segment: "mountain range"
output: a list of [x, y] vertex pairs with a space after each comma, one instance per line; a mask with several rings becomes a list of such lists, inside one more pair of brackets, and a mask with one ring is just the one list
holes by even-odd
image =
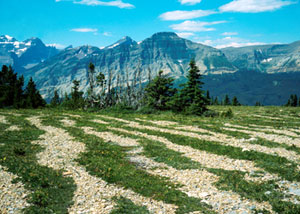
[[205, 89], [210, 90], [212, 96], [224, 97], [225, 93], [231, 96], [236, 95], [243, 104], [253, 105], [257, 100], [266, 105], [283, 105], [291, 93], [300, 94], [300, 42], [295, 42], [291, 44], [279, 44], [233, 48], [217, 49], [179, 37], [177, 34], [169, 32], [160, 32], [140, 42], [136, 42], [129, 37], [125, 37], [110, 46], [103, 48], [88, 46], [74, 47], [70, 46], [62, 50], [47, 46], [37, 38], [33, 38], [20, 42], [9, 36], [0, 36], [0, 64], [12, 64], [17, 72], [24, 75], [27, 80], [31, 75], [46, 100], [53, 96], [53, 90], [58, 89], [61, 93], [70, 92], [74, 78], [81, 81], [80, 89], [86, 91], [88, 87], [87, 73], [88, 63], [93, 62], [96, 67], [96, 72], [102, 72], [107, 76], [110, 70], [115, 84], [118, 76], [122, 79], [128, 78], [131, 82], [139, 69], [140, 70], [142, 82], [148, 82], [149, 70], [154, 77], [160, 69], [176, 79], [176, 84], [182, 83], [188, 70], [190, 60], [194, 58], [204, 77]]

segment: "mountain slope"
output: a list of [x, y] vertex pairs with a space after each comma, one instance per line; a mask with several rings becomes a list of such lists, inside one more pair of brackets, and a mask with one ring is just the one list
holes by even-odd
[[17, 72], [21, 72], [32, 67], [49, 58], [55, 55], [59, 52], [55, 47], [50, 47], [45, 45], [41, 40], [37, 38], [33, 38], [20, 42], [14, 38], [6, 35], [0, 37], [0, 66], [5, 65], [13, 65]]
[[226, 48], [222, 50], [230, 61], [238, 68], [241, 70], [254, 70], [268, 73], [291, 72], [300, 72], [300, 41], [298, 41], [290, 44], [267, 45], [257, 46], [253, 46], [237, 48]]
[[153, 77], [160, 69], [176, 78], [182, 77], [188, 69], [190, 60], [194, 58], [202, 72], [206, 74], [231, 73], [237, 70], [227, 59], [223, 53], [219, 50], [178, 37], [176, 33], [155, 33], [153, 36], [138, 43], [134, 41], [129, 37], [125, 37], [112, 45], [102, 49], [95, 47], [87, 46], [65, 49], [58, 54], [26, 72], [26, 76], [33, 76], [42, 93], [46, 98], [51, 97], [55, 88], [65, 92], [70, 92], [71, 88], [71, 81], [76, 79], [81, 81], [81, 90], [86, 90], [88, 86], [87, 77], [87, 67], [90, 62], [94, 63], [98, 72], [103, 72], [107, 76], [110, 70], [112, 71], [114, 83], [119, 75], [123, 78], [128, 74], [130, 82], [134, 78], [135, 72], [141, 68], [141, 77], [143, 82], [148, 80], [148, 70], [151, 69]]

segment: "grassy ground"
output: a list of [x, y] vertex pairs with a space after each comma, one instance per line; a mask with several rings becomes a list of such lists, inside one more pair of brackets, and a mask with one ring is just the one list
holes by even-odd
[[[36, 155], [45, 148], [34, 143], [46, 132], [31, 124], [30, 116], [38, 116], [44, 126], [50, 126], [64, 130], [77, 141], [84, 143], [86, 149], [75, 160], [78, 165], [84, 167], [89, 174], [110, 184], [130, 190], [141, 196], [176, 206], [176, 213], [190, 213], [196, 211], [203, 213], [212, 213], [241, 212], [244, 208], [246, 213], [300, 213], [300, 197], [290, 193], [290, 187], [300, 188], [299, 158], [300, 146], [300, 108], [270, 107], [233, 107], [233, 117], [216, 117], [212, 118], [181, 115], [168, 112], [157, 114], [141, 114], [133, 112], [119, 111], [112, 110], [99, 112], [68, 111], [47, 109], [41, 110], [0, 110], [0, 115], [4, 116], [6, 121], [0, 121], [0, 165], [4, 166], [6, 170], [18, 176], [18, 180], [22, 182], [26, 188], [32, 192], [28, 197], [29, 206], [22, 211], [26, 213], [68, 213], [68, 209], [73, 206], [76, 185], [72, 177], [63, 176], [63, 171], [39, 165]], [[138, 155], [148, 158], [161, 165], [180, 173], [186, 172], [188, 176], [193, 177], [192, 170], [199, 172], [204, 171], [209, 173], [217, 179], [212, 183], [207, 182], [215, 188], [215, 194], [231, 193], [240, 197], [231, 199], [235, 200], [250, 201], [257, 204], [257, 206], [234, 207], [212, 203], [212, 194], [201, 197], [191, 196], [184, 187], [189, 183], [176, 183], [173, 177], [160, 176], [158, 167], [143, 167], [144, 163], [132, 162], [130, 158], [136, 149], [140, 149]], [[248, 171], [230, 170], [224, 166], [209, 167], [204, 163], [193, 160], [183, 153], [172, 149], [160, 141], [146, 136], [153, 136], [162, 138], [176, 146], [185, 146], [212, 156], [214, 155], [239, 161], [249, 161], [262, 171]], [[207, 136], [218, 136], [218, 134], [233, 139], [253, 145], [263, 146], [271, 150], [279, 148], [297, 154], [298, 159], [294, 160], [278, 155], [267, 154], [258, 150], [249, 150], [235, 146], [226, 144], [227, 139], [222, 142], [208, 140]], [[145, 204], [136, 202], [123, 195], [111, 198], [113, 206], [109, 213], [152, 213]], [[98, 133], [108, 133], [138, 142], [138, 147], [121, 145], [116, 141], [107, 141], [99, 137], [85, 132], [84, 127], [89, 127]], [[276, 142], [243, 132], [243, 130], [284, 137], [296, 143]], [[205, 129], [208, 133], [195, 130], [183, 130], [188, 134], [182, 135], [180, 127], [189, 127]], [[215, 106], [210, 108], [221, 113], [227, 111], [228, 107]], [[242, 126], [232, 131], [223, 128], [228, 124]], [[192, 187], [191, 191], [201, 192], [202, 183], [199, 187]], [[62, 118], [75, 123], [70, 126], [63, 123]], [[267, 173], [274, 176], [270, 179], [263, 179]], [[20, 130], [8, 130], [12, 126], [18, 126]], [[176, 123], [163, 122], [154, 124], [153, 121], [168, 121]], [[141, 128], [143, 127], [153, 127], [157, 129]], [[267, 205], [271, 206], [270, 210]]]

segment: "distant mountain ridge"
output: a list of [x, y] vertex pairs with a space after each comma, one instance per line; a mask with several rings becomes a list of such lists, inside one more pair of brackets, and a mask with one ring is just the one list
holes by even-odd
[[47, 46], [38, 38], [34, 37], [26, 40], [22, 42], [19, 41], [14, 38], [7, 35], [2, 35], [0, 38], [0, 66], [5, 65], [12, 65], [17, 71], [26, 70], [31, 68], [45, 60], [46, 60], [57, 54], [59, 51], [55, 47]]
[[[128, 76], [130, 83], [140, 68], [142, 81], [147, 82], [150, 69], [154, 77], [160, 69], [176, 79], [177, 84], [184, 81], [184, 77], [189, 68], [189, 62], [193, 58], [201, 71], [206, 76], [205, 80], [211, 88], [208, 88], [213, 96], [221, 96], [228, 94], [238, 93], [242, 100], [247, 101], [243, 104], [253, 104], [257, 97], [265, 100], [267, 105], [282, 104], [288, 98], [290, 94], [300, 90], [300, 85], [298, 79], [298, 73], [300, 81], [300, 41], [284, 45], [268, 45], [237, 48], [216, 49], [205, 45], [181, 38], [177, 34], [170, 32], [159, 32], [140, 42], [135, 41], [129, 37], [124, 37], [115, 43], [103, 48], [88, 46], [74, 47], [70, 46], [60, 51], [53, 47], [47, 47], [41, 40], [34, 38], [20, 42], [9, 36], [0, 36], [0, 64], [12, 64], [18, 73], [24, 74], [26, 79], [32, 76], [44, 97], [48, 99], [52, 96], [55, 88], [62, 93], [71, 91], [72, 80], [76, 79], [81, 81], [80, 90], [86, 91], [88, 87], [87, 69], [90, 62], [94, 63], [96, 67], [96, 72], [103, 72], [107, 78], [108, 72], [112, 71], [114, 85], [118, 76], [124, 80]], [[254, 92], [251, 88], [250, 81], [254, 88], [259, 83], [268, 86]], [[287, 74], [276, 78], [269, 75], [281, 73]], [[291, 80], [290, 73], [296, 73]], [[268, 74], [268, 75], [259, 75], [259, 73]], [[235, 80], [240, 82], [235, 85]], [[264, 81], [259, 80], [264, 77]]]

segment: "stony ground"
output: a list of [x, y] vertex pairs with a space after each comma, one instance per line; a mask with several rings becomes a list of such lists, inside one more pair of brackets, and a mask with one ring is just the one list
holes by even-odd
[[[269, 108], [242, 107], [233, 109], [234, 118], [207, 118], [183, 116], [170, 113], [153, 115], [125, 114], [113, 112], [100, 113], [68, 112], [48, 110], [38, 111], [0, 111], [0, 213], [231, 213], [300, 213], [300, 110], [287, 108]], [[219, 112], [227, 109], [215, 108]]]

